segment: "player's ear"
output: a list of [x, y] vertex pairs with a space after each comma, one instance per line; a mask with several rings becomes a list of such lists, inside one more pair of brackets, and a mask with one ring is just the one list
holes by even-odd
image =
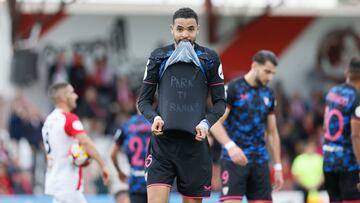
[[174, 33], [173, 32], [173, 28], [174, 28], [173, 24], [170, 24], [170, 31], [173, 35]]
[[257, 64], [254, 60], [251, 65], [251, 69], [255, 69], [257, 65]]

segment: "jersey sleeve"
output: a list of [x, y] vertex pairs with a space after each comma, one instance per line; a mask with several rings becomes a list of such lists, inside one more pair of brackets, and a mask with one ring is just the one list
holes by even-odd
[[149, 59], [146, 66], [144, 76], [143, 83], [141, 87], [138, 104], [138, 107], [143, 116], [151, 123], [153, 123], [154, 118], [158, 115], [156, 111], [153, 109], [153, 105], [154, 97], [156, 90], [158, 82], [159, 74], [159, 65], [155, 56], [154, 51], [149, 58]]
[[224, 84], [224, 75], [222, 67], [222, 65], [218, 56], [215, 52], [211, 54], [213, 62], [211, 65], [210, 70], [210, 78], [208, 78], [208, 82], [210, 87], [215, 86], [221, 85], [222, 87]]
[[356, 119], [360, 119], [360, 94], [358, 93], [357, 93], [354, 101], [352, 111], [351, 110], [352, 114], [352, 118]]
[[76, 115], [72, 113], [64, 113], [66, 121], [65, 122], [64, 130], [68, 136], [73, 137], [81, 133], [84, 133], [85, 131], [81, 122], [77, 115]]
[[226, 104], [230, 106], [235, 102], [236, 98], [236, 94], [235, 83], [233, 82], [228, 83], [225, 87], [225, 89], [226, 93], [225, 91]]
[[155, 56], [154, 51], [150, 56], [148, 60], [146, 65], [143, 79], [143, 83], [149, 84], [151, 85], [155, 85], [158, 83], [159, 75], [159, 70], [156, 57], [155, 58], [154, 54]]
[[273, 91], [272, 90], [268, 90], [270, 91], [270, 98], [269, 96], [270, 104], [268, 114], [273, 114], [275, 110], [276, 102], [275, 96]]
[[210, 68], [210, 72], [208, 80], [208, 84], [211, 94], [211, 98], [213, 106], [212, 107], [207, 113], [205, 117], [205, 118], [209, 123], [211, 127], [223, 114], [224, 114], [226, 105], [225, 104], [225, 98], [224, 81], [224, 77], [221, 64], [218, 55], [213, 51], [210, 52], [213, 62], [209, 68]]
[[120, 129], [116, 130], [114, 137], [114, 139], [115, 143], [119, 146], [122, 146], [123, 142], [124, 144], [125, 137], [124, 132], [122, 128], [118, 128]]

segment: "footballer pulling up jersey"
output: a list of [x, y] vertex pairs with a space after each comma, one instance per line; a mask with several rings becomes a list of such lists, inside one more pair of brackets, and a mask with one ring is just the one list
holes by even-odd
[[350, 124], [351, 118], [355, 118], [360, 119], [360, 98], [358, 93], [354, 87], [346, 84], [342, 84], [332, 88], [326, 96], [326, 105], [324, 121], [326, 131], [325, 132], [325, 140], [323, 145], [324, 157], [324, 172], [342, 172], [359, 170], [359, 167], [353, 151], [351, 140], [351, 128]]
[[83, 192], [83, 181], [82, 168], [72, 164], [72, 161], [69, 157], [69, 149], [72, 144], [78, 143], [78, 140], [73, 137], [84, 132], [82, 124], [79, 119], [75, 114], [64, 112], [59, 109], [55, 109], [46, 119], [42, 131], [43, 140], [47, 156], [47, 167], [45, 183], [45, 194], [53, 195], [65, 192], [79, 191]]
[[120, 129], [116, 135], [115, 140], [118, 146], [121, 146], [123, 150], [127, 156], [131, 167], [130, 174], [128, 182], [130, 189], [129, 188], [130, 193], [146, 193], [146, 184], [144, 176], [145, 156], [146, 158], [148, 144], [151, 134], [151, 125], [143, 116], [139, 115], [134, 115], [126, 122], [122, 125]]
[[[227, 131], [229, 136], [244, 152], [250, 163], [262, 164], [268, 162], [268, 156], [267, 149], [264, 138], [266, 126], [266, 117], [274, 111], [275, 101], [272, 91], [267, 86], [254, 87], [250, 86], [243, 77], [230, 82], [227, 89], [227, 103], [232, 109], [224, 124], [224, 126]], [[231, 160], [226, 150], [223, 147], [222, 151], [221, 158], [225, 160]]]
[[[145, 72], [142, 93], [139, 100], [139, 108], [145, 118], [152, 122], [155, 116], [160, 115], [165, 121], [164, 130], [179, 130], [186, 131], [191, 134], [195, 134], [195, 126], [203, 119], [207, 120], [211, 126], [222, 116], [224, 109], [224, 90], [223, 83], [224, 79], [221, 65], [216, 52], [202, 46], [195, 44], [193, 48], [196, 56], [193, 62], [185, 63], [180, 61], [167, 67], [167, 62], [174, 52], [175, 48], [173, 44], [171, 45], [157, 49], [151, 53]], [[206, 112], [206, 101], [209, 88], [211, 91], [212, 101], [214, 105], [211, 111]], [[158, 86], [159, 90], [159, 104], [155, 112], [152, 107], [153, 96]], [[192, 113], [191, 117], [187, 116]]]

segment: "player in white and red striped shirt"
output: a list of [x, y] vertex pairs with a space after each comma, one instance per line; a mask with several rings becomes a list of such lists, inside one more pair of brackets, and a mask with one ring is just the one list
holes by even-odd
[[70, 112], [76, 108], [76, 101], [78, 97], [71, 85], [67, 83], [58, 83], [53, 85], [49, 89], [49, 95], [55, 106], [55, 108], [46, 119], [43, 127], [42, 132], [47, 158], [47, 167], [45, 185], [45, 194], [54, 196], [53, 203], [86, 203], [86, 200], [83, 194], [83, 178], [82, 167], [78, 167], [74, 165], [69, 157], [69, 149], [72, 144], [78, 143], [83, 146], [90, 157], [96, 160], [100, 167], [101, 168], [104, 184], [107, 185], [109, 180], [109, 171], [104, 161], [96, 149], [93, 143], [84, 130], [82, 124], [77, 115]]

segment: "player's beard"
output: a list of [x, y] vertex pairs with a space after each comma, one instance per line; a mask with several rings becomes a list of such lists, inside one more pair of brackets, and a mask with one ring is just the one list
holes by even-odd
[[257, 85], [257, 86], [262, 87], [262, 86], [266, 86], [268, 84], [266, 82], [262, 82], [258, 75], [255, 77], [255, 81]]

